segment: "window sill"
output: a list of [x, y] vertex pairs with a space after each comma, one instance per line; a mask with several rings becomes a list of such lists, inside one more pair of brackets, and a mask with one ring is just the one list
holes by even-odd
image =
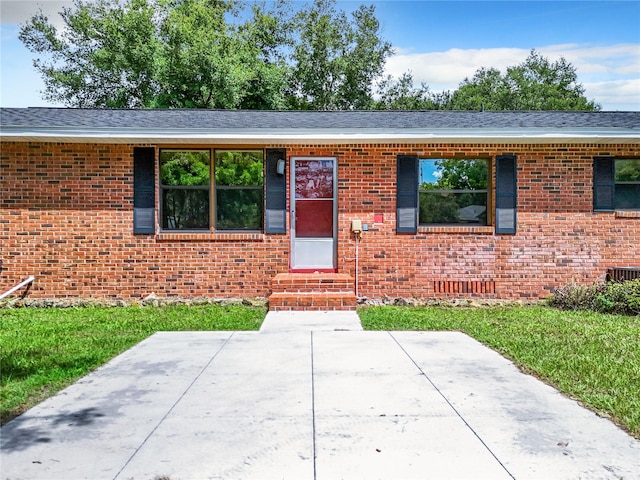
[[486, 235], [494, 233], [494, 227], [490, 225], [486, 226], [422, 226], [418, 227], [418, 234], [439, 234], [443, 233], [450, 234], [479, 234]]
[[264, 241], [264, 234], [260, 232], [249, 232], [245, 233], [239, 232], [232, 233], [206, 232], [161, 232], [156, 235], [156, 241], [181, 241], [186, 242], [190, 241], [201, 242], [260, 242]]
[[640, 220], [640, 210], [616, 210], [615, 213], [615, 217], [618, 218], [639, 218]]

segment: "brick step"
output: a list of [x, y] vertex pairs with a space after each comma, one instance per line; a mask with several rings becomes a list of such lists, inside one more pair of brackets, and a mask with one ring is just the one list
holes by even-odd
[[272, 279], [272, 290], [274, 293], [289, 292], [332, 292], [353, 291], [354, 287], [354, 278], [347, 274], [333, 273], [284, 273], [278, 274]]
[[325, 292], [325, 293], [311, 292], [285, 293], [272, 293], [268, 299], [270, 311], [321, 310], [323, 311], [328, 310], [356, 310], [357, 303], [356, 298], [354, 293], [340, 292]]
[[285, 273], [276, 275], [272, 281], [272, 293], [269, 298], [269, 307], [270, 311], [289, 310], [356, 310], [357, 300], [355, 295], [353, 278], [349, 274], [329, 273]]

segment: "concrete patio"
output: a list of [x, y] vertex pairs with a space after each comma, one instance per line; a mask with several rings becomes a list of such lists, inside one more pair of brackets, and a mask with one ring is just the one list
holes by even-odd
[[1, 479], [255, 479], [396, 479], [401, 478], [472, 479], [635, 479], [640, 478], [640, 441], [534, 378], [520, 372], [511, 362], [460, 332], [364, 332], [355, 313], [280, 312], [269, 314], [260, 332], [169, 332], [155, 334], [86, 377], [1, 428]]

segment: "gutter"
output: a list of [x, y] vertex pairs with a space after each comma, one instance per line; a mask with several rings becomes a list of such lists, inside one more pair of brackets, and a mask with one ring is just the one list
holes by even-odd
[[268, 129], [141, 129], [42, 127], [2, 126], [0, 130], [0, 138], [4, 141], [29, 142], [104, 143], [203, 144], [220, 143], [255, 145], [280, 143], [295, 144], [374, 143], [514, 143], [518, 144], [535, 143], [567, 143], [576, 144], [593, 143], [640, 144], [640, 130], [629, 128], [553, 128], [525, 128], [491, 129], [481, 128], [433, 129]]

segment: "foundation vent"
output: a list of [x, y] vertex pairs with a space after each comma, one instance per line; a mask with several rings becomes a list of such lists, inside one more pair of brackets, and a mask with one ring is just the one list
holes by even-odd
[[467, 281], [443, 280], [433, 281], [433, 287], [434, 293], [441, 294], [495, 294], [495, 282], [483, 280], [481, 281]]

